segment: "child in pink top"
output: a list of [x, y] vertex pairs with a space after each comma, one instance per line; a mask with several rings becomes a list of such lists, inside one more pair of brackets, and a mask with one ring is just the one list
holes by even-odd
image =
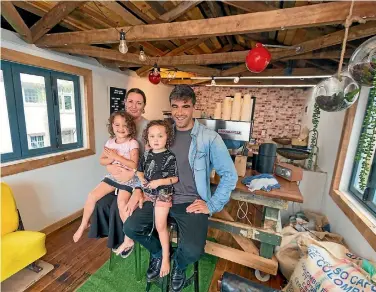
[[[101, 165], [106, 166], [110, 164], [118, 164], [125, 168], [133, 170], [137, 168], [139, 156], [139, 143], [135, 140], [136, 134], [136, 126], [131, 115], [123, 111], [119, 112], [115, 112], [110, 116], [109, 121], [108, 130], [111, 137], [106, 143], [100, 158]], [[84, 209], [83, 216], [81, 224], [73, 237], [74, 242], [78, 241], [89, 224], [89, 220], [95, 207], [96, 202], [108, 194], [118, 189], [118, 193], [117, 200], [120, 216], [124, 223], [127, 218], [123, 212], [134, 188], [139, 184], [138, 178], [134, 178], [125, 182], [116, 180], [111, 174], [107, 174], [100, 184], [94, 190], [89, 193], [88, 198], [85, 204]], [[118, 254], [124, 250], [133, 246], [133, 241], [127, 238], [125, 238], [123, 243], [116, 252]]]

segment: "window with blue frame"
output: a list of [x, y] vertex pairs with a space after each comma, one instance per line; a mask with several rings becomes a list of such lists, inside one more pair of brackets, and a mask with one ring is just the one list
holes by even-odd
[[376, 98], [374, 95], [376, 89], [371, 89], [362, 128], [357, 151], [357, 157], [354, 163], [349, 187], [350, 193], [370, 211], [376, 216], [376, 142], [376, 129], [375, 125], [376, 113]]
[[6, 162], [79, 148], [83, 147], [79, 82], [78, 76], [15, 63], [2, 60], [0, 74], [0, 120], [1, 124], [0, 145], [1, 161]]

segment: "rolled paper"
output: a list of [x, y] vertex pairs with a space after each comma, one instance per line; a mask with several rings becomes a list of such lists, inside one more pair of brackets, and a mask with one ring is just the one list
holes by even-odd
[[228, 96], [226, 96], [222, 104], [222, 119], [225, 120], [230, 120], [231, 118], [232, 102], [232, 98]]
[[221, 119], [222, 113], [222, 104], [220, 103], [216, 103], [216, 107], [214, 113], [214, 119]]
[[249, 122], [251, 118], [252, 113], [253, 101], [251, 98], [250, 94], [245, 94], [247, 95], [244, 95], [242, 108], [241, 112], [241, 116], [240, 120], [243, 121]]
[[231, 120], [238, 121], [240, 120], [241, 109], [242, 103], [241, 93], [235, 93], [235, 95], [232, 108], [231, 115]]

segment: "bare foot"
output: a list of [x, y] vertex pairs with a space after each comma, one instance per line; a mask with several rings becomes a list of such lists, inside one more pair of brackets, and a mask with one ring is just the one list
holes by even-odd
[[134, 244], [133, 240], [125, 240], [116, 250], [116, 255], [119, 255], [124, 251], [131, 248]]
[[162, 263], [160, 273], [160, 277], [164, 277], [168, 275], [170, 271], [170, 260], [168, 255], [167, 257], [163, 257], [162, 259]]
[[75, 243], [78, 242], [78, 241], [81, 237], [83, 234], [83, 233], [87, 227], [85, 226], [80, 226], [73, 236], [73, 240]]
[[73, 240], [75, 243], [79, 241], [78, 240], [82, 237], [83, 233], [86, 229], [90, 227], [91, 224], [86, 224], [88, 225], [80, 225], [78, 229], [73, 236]]

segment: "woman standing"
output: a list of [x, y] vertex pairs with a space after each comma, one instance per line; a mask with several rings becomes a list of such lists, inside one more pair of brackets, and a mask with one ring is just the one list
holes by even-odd
[[[106, 196], [97, 202], [93, 213], [91, 217], [91, 223], [89, 233], [89, 238], [99, 238], [108, 237], [107, 246], [112, 249], [117, 249], [123, 242], [124, 238], [123, 227], [123, 223], [120, 217], [115, 194], [114, 193]], [[145, 146], [142, 137], [143, 131], [149, 122], [141, 115], [145, 113], [146, 99], [145, 93], [141, 90], [137, 88], [132, 88], [127, 93], [124, 101], [125, 103], [125, 110], [133, 117], [136, 124], [137, 133], [136, 138], [139, 143], [140, 156], [143, 154]], [[126, 181], [133, 177], [134, 173], [116, 165], [108, 165], [107, 169], [115, 178], [122, 181]], [[136, 189], [128, 203], [126, 208], [132, 212], [137, 206], [131, 202], [139, 200], [132, 200], [132, 198], [137, 199], [135, 198], [143, 195], [140, 189]], [[122, 257], [126, 257], [133, 251], [133, 241], [130, 241], [127, 245], [127, 247], [121, 255]]]

